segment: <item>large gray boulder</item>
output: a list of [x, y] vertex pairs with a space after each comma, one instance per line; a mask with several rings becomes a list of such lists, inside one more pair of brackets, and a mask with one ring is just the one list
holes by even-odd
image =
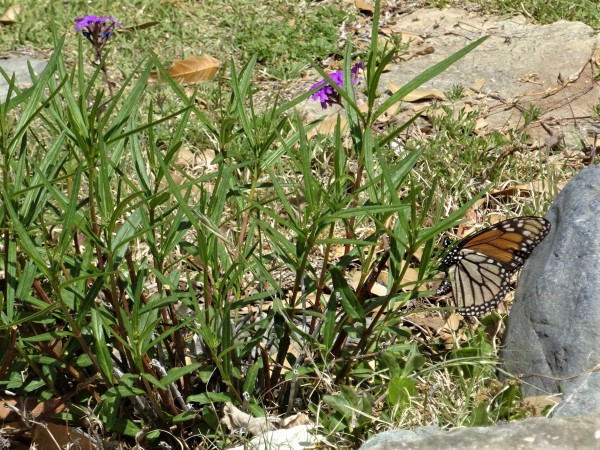
[[504, 349], [502, 355], [505, 370], [523, 379], [524, 396], [564, 393], [569, 405], [561, 404], [558, 409], [563, 414], [580, 414], [600, 409], [600, 379], [596, 379], [600, 374], [592, 372], [600, 367], [600, 166], [582, 170], [561, 192], [546, 215], [552, 226], [550, 233], [536, 249], [525, 265], [520, 277], [513, 307], [510, 313]]

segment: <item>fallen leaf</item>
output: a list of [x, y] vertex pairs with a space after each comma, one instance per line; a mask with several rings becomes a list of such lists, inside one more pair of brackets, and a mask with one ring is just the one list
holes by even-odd
[[[171, 68], [167, 71], [176, 82], [183, 83], [197, 83], [203, 81], [213, 80], [221, 64], [218, 60], [207, 55], [202, 55], [200, 56], [192, 56], [184, 60], [175, 60]], [[150, 78], [156, 80], [159, 76], [156, 74], [152, 74]]]
[[462, 320], [462, 316], [459, 314], [452, 312], [448, 317], [446, 321], [444, 326], [449, 330], [453, 331], [457, 331], [459, 329], [461, 320]]
[[485, 119], [481, 118], [478, 118], [476, 121], [475, 127], [475, 131], [479, 131], [484, 130], [488, 127], [489, 124], [488, 123]]
[[[322, 135], [333, 135], [337, 124], [338, 119], [336, 114], [336, 116], [332, 116], [324, 120], [316, 127], [307, 133], [307, 136], [309, 139], [319, 134]], [[347, 123], [346, 119], [342, 117], [340, 120], [341, 130], [343, 133], [347, 128]]]
[[49, 409], [54, 412], [60, 412], [65, 409], [64, 405], [57, 406], [59, 400], [55, 398], [40, 402], [33, 397], [19, 397], [17, 398], [9, 398], [0, 401], [0, 420], [2, 421], [15, 420], [21, 414], [26, 414], [35, 418], [36, 418]]
[[374, 11], [374, 5], [370, 3], [368, 3], [363, 0], [355, 0], [355, 5], [359, 10], [360, 11], [364, 13], [371, 13], [371, 15]]
[[487, 219], [491, 225], [494, 225], [498, 223], [508, 219], [508, 218], [505, 213], [496, 212], [492, 212], [487, 215]]
[[425, 36], [422, 34], [417, 32], [411, 31], [401, 28], [399, 24], [395, 24], [390, 27], [392, 33], [398, 35], [396, 34], [401, 34], [402, 43], [406, 43], [410, 41], [415, 41], [419, 43], [424, 42]]
[[[501, 190], [490, 192], [490, 195], [496, 198], [503, 197], [530, 197], [534, 195], [540, 195], [548, 192], [553, 191], [547, 184], [540, 181], [533, 181], [533, 182], [511, 186]], [[560, 183], [554, 188], [560, 190], [564, 187], [564, 183]]]
[[266, 417], [256, 418], [240, 410], [231, 403], [227, 402], [223, 409], [223, 416], [221, 421], [231, 432], [244, 430], [255, 436], [276, 428], [272, 420]]
[[6, 11], [2, 17], [0, 17], [0, 24], [5, 25], [9, 25], [13, 24], [17, 22], [18, 15], [20, 14], [21, 7], [18, 5], [14, 5], [10, 7], [9, 7]]
[[[411, 267], [408, 267], [402, 279], [400, 286], [406, 291], [413, 289], [415, 284], [421, 281], [420, 280], [418, 274], [418, 270]], [[418, 291], [426, 291], [427, 287], [424, 283], [420, 283], [418, 287]]]
[[552, 407], [556, 405], [560, 402], [560, 395], [557, 394], [552, 396], [548, 395], [533, 396], [524, 398], [522, 402], [525, 407], [533, 409], [535, 415], [538, 416], [542, 414], [544, 410], [548, 407]]
[[[405, 96], [402, 100], [408, 102], [414, 102], [422, 100], [437, 99], [437, 100], [445, 101], [447, 99], [442, 91], [437, 89], [418, 89], [414, 90]], [[389, 91], [393, 94], [399, 90], [401, 86], [398, 86], [392, 82], [388, 82], [387, 85]]]
[[444, 342], [444, 346], [448, 351], [456, 347], [458, 343], [464, 340], [466, 336], [464, 329], [460, 329], [460, 324], [463, 317], [459, 314], [452, 312], [447, 318], [445, 322], [443, 327], [437, 333]]
[[426, 328], [436, 333], [445, 326], [445, 321], [440, 315], [426, 314], [420, 313], [411, 315], [408, 321], [422, 328]]
[[399, 56], [402, 61], [407, 61], [413, 58], [413, 57], [427, 55], [435, 52], [435, 48], [432, 46], [424, 43], [419, 45], [411, 45], [410, 49]]
[[425, 45], [417, 48], [413, 51], [413, 54], [417, 56], [421, 56], [430, 54], [435, 52], [435, 50], [433, 46], [429, 45]]
[[479, 78], [481, 79], [477, 79], [470, 87], [469, 85], [469, 89], [477, 93], [479, 93], [485, 84], [486, 80], [485, 78]]
[[478, 222], [476, 210], [473, 207], [467, 211], [466, 216], [469, 219], [459, 224], [456, 235], [460, 239], [468, 235], [477, 230], [477, 226]]
[[280, 424], [280, 428], [285, 429], [289, 429], [297, 426], [304, 425], [312, 424], [312, 423], [307, 415], [301, 412], [300, 412], [288, 417], [281, 420]]
[[66, 425], [50, 423], [39, 423], [35, 425], [34, 436], [30, 447], [39, 450], [59, 450], [69, 448], [79, 448], [89, 450], [94, 450], [98, 448], [87, 435], [75, 428]]

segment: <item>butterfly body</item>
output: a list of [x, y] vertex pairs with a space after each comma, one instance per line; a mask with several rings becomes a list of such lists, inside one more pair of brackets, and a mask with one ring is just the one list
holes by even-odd
[[546, 236], [550, 229], [550, 224], [546, 219], [538, 217], [517, 217], [499, 223], [468, 236], [457, 244], [442, 261], [440, 269], [448, 274], [448, 281], [443, 282], [437, 292], [440, 295], [452, 291], [454, 302], [461, 314], [480, 316], [494, 309], [504, 298], [508, 292], [512, 274], [522, 266], [533, 250]]

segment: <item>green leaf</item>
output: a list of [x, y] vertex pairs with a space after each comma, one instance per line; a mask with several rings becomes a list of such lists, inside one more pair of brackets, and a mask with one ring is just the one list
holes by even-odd
[[251, 394], [253, 393], [256, 382], [258, 379], [258, 375], [259, 371], [262, 367], [262, 360], [258, 360], [249, 368], [246, 374], [245, 381], [243, 387], [243, 392]]
[[103, 373], [105, 379], [111, 380], [112, 376], [113, 364], [111, 354], [105, 338], [103, 321], [101, 316], [96, 309], [91, 309], [91, 324], [95, 347], [95, 356], [98, 364]]
[[362, 306], [358, 301], [355, 294], [338, 268], [334, 266], [330, 268], [334, 290], [331, 296], [335, 301], [339, 300], [341, 303], [345, 313], [355, 321], [364, 322], [365, 318], [364, 310]]
[[325, 354], [328, 354], [332, 348], [335, 336], [336, 336], [336, 325], [337, 303], [335, 295], [331, 295], [328, 301], [326, 310], [325, 315], [325, 320], [322, 327], [323, 339], [323, 343], [325, 346]]
[[220, 403], [231, 402], [232, 400], [231, 396], [227, 394], [223, 393], [204, 393], [202, 394], [191, 395], [187, 398], [187, 402], [191, 402], [201, 404], [207, 404]]
[[388, 388], [389, 402], [392, 407], [398, 405], [404, 407], [410, 406], [411, 398], [416, 395], [416, 388], [413, 381], [407, 378], [401, 377], [395, 377], [389, 382]]
[[128, 397], [138, 395], [145, 395], [146, 393], [144, 390], [137, 388], [119, 384], [111, 388], [116, 394], [122, 397]]
[[487, 410], [487, 406], [485, 403], [481, 403], [474, 407], [470, 414], [466, 424], [465, 425], [473, 427], [476, 426], [487, 426], [490, 424], [490, 420], [489, 415]]
[[328, 395], [323, 396], [323, 401], [335, 409], [340, 414], [345, 417], [351, 415], [353, 407], [345, 398], [338, 396]]
[[383, 204], [379, 205], [371, 205], [354, 208], [349, 208], [326, 215], [322, 220], [326, 222], [332, 221], [343, 218], [370, 216], [381, 214], [396, 213], [401, 210], [410, 208], [406, 205], [386, 205]]
[[176, 424], [188, 422], [195, 419], [197, 416], [195, 412], [190, 410], [191, 411], [186, 411], [177, 415], [172, 419], [172, 423]]
[[166, 376], [160, 379], [160, 384], [165, 388], [170, 384], [180, 379], [185, 375], [194, 371], [200, 367], [200, 363], [195, 363], [181, 367], [177, 367], [173, 368], [168, 371]]

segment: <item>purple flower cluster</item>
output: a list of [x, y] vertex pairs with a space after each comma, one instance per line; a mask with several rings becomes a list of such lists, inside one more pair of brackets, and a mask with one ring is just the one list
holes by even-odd
[[101, 16], [89, 15], [84, 17], [75, 19], [75, 25], [74, 30], [82, 32], [83, 36], [87, 38], [96, 48], [101, 48], [108, 40], [113, 33], [116, 26], [121, 28], [121, 24], [115, 19], [109, 16]]
[[[319, 100], [323, 109], [325, 109], [335, 103], [340, 105], [341, 99], [339, 94], [326, 80], [322, 80], [310, 87], [310, 91], [320, 86], [324, 86], [316, 92], [311, 97], [314, 101]], [[329, 74], [334, 83], [343, 89], [343, 82], [344, 76], [343, 71], [336, 71], [336, 72]], [[362, 61], [354, 64], [351, 70], [352, 77], [351, 78], [353, 83], [356, 83], [359, 70], [364, 69], [365, 65]]]

